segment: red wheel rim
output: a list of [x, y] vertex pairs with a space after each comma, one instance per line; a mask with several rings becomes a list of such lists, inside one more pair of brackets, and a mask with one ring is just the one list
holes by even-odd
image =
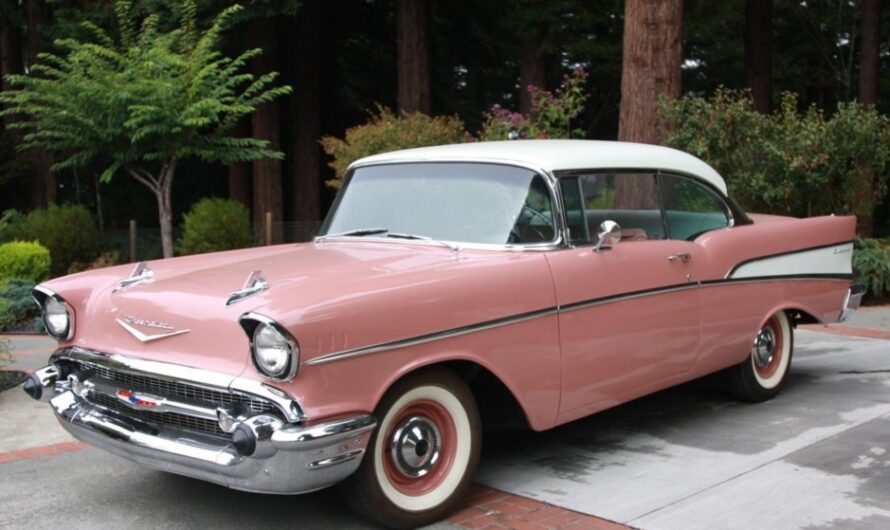
[[[456, 453], [457, 437], [454, 421], [447, 409], [437, 402], [429, 400], [419, 400], [410, 403], [395, 414], [380, 446], [383, 453], [383, 466], [387, 479], [396, 490], [404, 495], [419, 496], [432, 491], [444, 481], [453, 465]], [[428, 445], [418, 445], [417, 457], [421, 459], [431, 456], [430, 451], [437, 451], [437, 456], [421, 476], [413, 476], [406, 468], [406, 463], [398, 458], [399, 451], [410, 452], [409, 445], [405, 443], [404, 427], [420, 426], [419, 430], [426, 430], [427, 436], [420, 436]]]
[[768, 379], [774, 376], [782, 363], [782, 358], [784, 354], [783, 347], [783, 336], [781, 323], [774, 315], [761, 330], [758, 336], [758, 340], [755, 344], [755, 350], [759, 347], [767, 347], [760, 342], [765, 333], [772, 337], [770, 348], [772, 352], [772, 356], [768, 363], [757, 363], [757, 353], [755, 352], [753, 365], [755, 370], [759, 376], [764, 379]]

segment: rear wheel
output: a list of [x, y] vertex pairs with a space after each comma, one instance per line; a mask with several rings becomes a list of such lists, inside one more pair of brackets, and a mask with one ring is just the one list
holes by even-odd
[[388, 391], [375, 411], [379, 424], [369, 443], [368, 450], [358, 471], [344, 484], [348, 502], [359, 512], [387, 526], [398, 528], [413, 528], [441, 519], [451, 511], [473, 480], [478, 462], [481, 444], [479, 413], [474, 398], [464, 382], [451, 371], [444, 369], [431, 369], [409, 377], [399, 382]]
[[750, 355], [744, 362], [729, 370], [730, 388], [735, 397], [745, 401], [758, 402], [770, 399], [779, 393], [788, 373], [793, 349], [793, 331], [786, 313], [780, 311], [770, 317], [757, 333]]

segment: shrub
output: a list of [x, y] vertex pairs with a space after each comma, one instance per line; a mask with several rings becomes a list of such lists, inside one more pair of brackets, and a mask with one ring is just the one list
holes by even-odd
[[3, 211], [0, 215], [0, 244], [18, 239], [21, 239], [21, 235], [23, 228], [25, 218], [21, 213], [14, 209], [10, 209]]
[[249, 213], [246, 207], [238, 201], [218, 198], [205, 198], [193, 205], [189, 212], [183, 216], [183, 236], [179, 245], [179, 251], [183, 254], [193, 254], [234, 249], [248, 247], [253, 244], [252, 232]]
[[51, 266], [51, 260], [49, 251], [37, 242], [27, 242], [15, 241], [0, 245], [0, 282], [13, 278], [24, 278], [36, 283], [48, 278]]
[[5, 363], [12, 362], [12, 358], [10, 354], [10, 341], [7, 339], [0, 339], [0, 367]]
[[890, 294], [890, 243], [881, 240], [857, 238], [853, 258], [853, 264], [860, 274], [858, 281], [864, 285], [870, 295], [879, 300]]
[[30, 212], [26, 217], [23, 233], [25, 238], [38, 241], [48, 249], [52, 258], [51, 273], [55, 276], [66, 274], [72, 262], [90, 263], [95, 259], [98, 233], [90, 212], [83, 205], [50, 205], [48, 209], [40, 209]]
[[344, 139], [326, 136], [321, 141], [324, 151], [335, 159], [328, 165], [335, 170], [336, 178], [326, 182], [329, 187], [339, 188], [350, 164], [363, 157], [375, 154], [409, 148], [465, 142], [469, 138], [462, 121], [456, 116], [431, 117], [418, 112], [396, 114], [384, 107], [378, 107], [378, 114], [365, 124], [348, 129]]
[[526, 87], [532, 98], [532, 112], [527, 115], [511, 111], [496, 105], [483, 114], [484, 122], [478, 138], [484, 141], [518, 139], [527, 139], [568, 138], [582, 135], [582, 131], [571, 130], [571, 120], [581, 112], [588, 97], [585, 86], [588, 73], [580, 67], [565, 77], [559, 89], [553, 92], [533, 86]]
[[41, 312], [31, 295], [31, 291], [36, 283], [26, 279], [16, 278], [0, 283], [0, 331], [43, 331]]
[[119, 251], [105, 251], [100, 254], [92, 263], [84, 264], [76, 261], [71, 263], [67, 272], [71, 274], [84, 271], [113, 266], [120, 264]]
[[800, 216], [853, 212], [863, 221], [870, 218], [874, 205], [886, 192], [887, 171], [890, 160], [890, 119], [871, 108], [852, 103], [841, 103], [832, 116], [827, 117], [814, 106], [800, 113], [796, 95], [785, 93], [779, 110], [767, 115], [756, 112], [749, 93], [718, 89], [710, 100], [690, 94], [678, 100], [660, 100], [658, 109], [673, 126], [665, 135], [666, 144], [691, 153], [707, 161], [723, 175], [737, 200], [749, 210]]

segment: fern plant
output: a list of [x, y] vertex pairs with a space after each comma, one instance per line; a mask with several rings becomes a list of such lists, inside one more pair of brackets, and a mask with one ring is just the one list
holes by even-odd
[[22, 148], [42, 146], [55, 153], [55, 170], [97, 164], [105, 168], [101, 178], [106, 182], [121, 171], [149, 188], [157, 199], [164, 257], [173, 255], [171, 188], [178, 161], [189, 157], [218, 163], [245, 162], [263, 158], [282, 158], [284, 154], [270, 148], [267, 141], [228, 135], [235, 124], [259, 106], [292, 91], [288, 85], [275, 86], [276, 71], [258, 77], [244, 71], [248, 61], [263, 51], [255, 48], [235, 57], [226, 57], [219, 50], [221, 36], [243, 8], [237, 4], [222, 11], [206, 31], [198, 31], [195, 1], [187, 0], [181, 4], [179, 27], [169, 32], [160, 32], [158, 15], [149, 15], [139, 23], [134, 17], [130, 1], [118, 1], [114, 6], [118, 30], [115, 36], [88, 22], [83, 24], [92, 36], [92, 40], [61, 39], [54, 42], [60, 53], [42, 53], [28, 75], [9, 76], [13, 89], [0, 94], [0, 101], [7, 106], [2, 114], [21, 120], [13, 125], [26, 131]]

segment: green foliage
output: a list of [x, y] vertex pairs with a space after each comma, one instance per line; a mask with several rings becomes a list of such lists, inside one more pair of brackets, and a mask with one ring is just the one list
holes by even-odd
[[77, 261], [71, 262], [66, 273], [71, 274], [84, 271], [113, 266], [120, 264], [120, 255], [118, 251], [104, 251], [94, 260], [90, 263], [85, 263]]
[[50, 252], [38, 242], [14, 241], [0, 245], [0, 282], [15, 278], [23, 278], [35, 282], [42, 281], [48, 277], [51, 263]]
[[[12, 363], [12, 358], [10, 352], [11, 347], [9, 339], [0, 339], [0, 367], [5, 363]], [[0, 329], [4, 329], [2, 320], [4, 312], [3, 304], [0, 302]]]
[[848, 212], [870, 215], [874, 205], [886, 190], [888, 163], [890, 159], [890, 120], [873, 109], [850, 103], [840, 104], [833, 115], [828, 118], [813, 105], [800, 113], [796, 95], [784, 93], [779, 110], [767, 115], [756, 113], [748, 93], [720, 88], [710, 99], [689, 95], [677, 100], [662, 100], [659, 104], [660, 111], [674, 125], [666, 134], [666, 144], [694, 154], [707, 161], [724, 176], [735, 197], [749, 210], [800, 216]]
[[571, 129], [571, 122], [583, 109], [588, 95], [585, 89], [587, 74], [583, 68], [578, 67], [571, 74], [566, 76], [560, 88], [553, 92], [532, 86], [527, 87], [532, 99], [532, 111], [529, 115], [513, 112], [496, 105], [483, 115], [485, 120], [478, 138], [483, 141], [534, 138], [544, 139], [549, 138], [567, 138], [584, 135], [582, 131]]
[[55, 43], [63, 54], [41, 53], [32, 75], [8, 77], [12, 85], [19, 89], [0, 93], [0, 101], [9, 106], [2, 115], [28, 117], [14, 126], [26, 130], [24, 147], [43, 145], [57, 154], [56, 170], [83, 166], [95, 161], [106, 165], [102, 178], [107, 181], [119, 169], [156, 162], [194, 157], [207, 161], [227, 163], [268, 157], [281, 158], [283, 154], [269, 148], [267, 141], [225, 135], [239, 119], [253, 112], [256, 107], [291, 91], [289, 86], [270, 87], [278, 74], [271, 73], [257, 77], [240, 71], [262, 50], [252, 49], [232, 59], [217, 51], [223, 31], [230, 25], [230, 19], [243, 9], [235, 4], [219, 15], [205, 33], [197, 32], [193, 2], [186, 2], [181, 10], [180, 27], [164, 34], [158, 30], [159, 16], [150, 14], [139, 24], [131, 16], [131, 2], [119, 1], [114, 6], [120, 36], [118, 41], [99, 27], [84, 21], [84, 28], [92, 34], [92, 42], [61, 38]]
[[890, 295], [890, 244], [886, 240], [857, 238], [855, 242], [855, 248], [853, 256], [853, 264], [860, 274], [858, 281], [864, 285], [871, 296], [880, 299]]
[[179, 251], [183, 254], [192, 254], [228, 250], [247, 247], [253, 245], [252, 230], [248, 209], [241, 203], [232, 199], [210, 198], [205, 198], [196, 203], [187, 214], [183, 215], [183, 236], [179, 245]]
[[19, 278], [15, 278], [0, 283], [0, 331], [41, 331], [42, 327], [39, 308], [32, 297], [31, 292], [36, 283], [30, 280]]
[[98, 233], [93, 219], [88, 209], [81, 205], [65, 205], [59, 206], [51, 204], [48, 209], [37, 209], [29, 213], [25, 221], [22, 234], [24, 238], [38, 241], [49, 250], [52, 260], [52, 274], [56, 276], [66, 274], [73, 262], [89, 263], [96, 258]]
[[363, 157], [379, 153], [409, 148], [465, 142], [469, 139], [463, 123], [457, 116], [447, 116], [431, 117], [418, 112], [396, 114], [384, 107], [377, 107], [378, 114], [365, 124], [348, 129], [344, 139], [327, 136], [320, 140], [325, 151], [335, 159], [328, 165], [335, 170], [336, 178], [326, 182], [329, 187], [339, 188], [350, 164]]
[[9, 209], [4, 211], [0, 215], [0, 243], [6, 242], [21, 238], [21, 236], [25, 220], [25, 216], [15, 209]]

